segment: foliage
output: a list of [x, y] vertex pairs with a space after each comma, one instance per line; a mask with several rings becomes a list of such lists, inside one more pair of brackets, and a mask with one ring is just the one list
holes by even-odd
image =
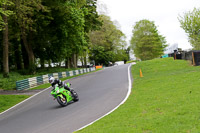
[[[189, 65], [188, 61], [178, 60], [173, 60], [173, 58], [164, 58], [162, 59], [157, 59], [146, 61], [138, 62], [136, 65], [132, 66], [132, 74], [134, 78], [133, 86], [132, 91], [127, 101], [116, 110], [112, 113], [96, 122], [88, 127], [82, 130], [77, 132], [78, 133], [92, 132], [103, 133], [128, 133], [157, 132], [199, 132], [200, 128], [199, 121], [199, 112], [200, 108], [199, 103], [200, 102], [199, 95], [199, 80], [198, 80], [200, 72], [199, 71], [199, 67], [194, 67]], [[141, 68], [143, 73], [144, 78], [140, 78], [139, 72]]]
[[[86, 67], [88, 54], [95, 50], [97, 46], [102, 46], [105, 53], [102, 57], [104, 59], [100, 59], [100, 54], [98, 57], [99, 63], [107, 64], [116, 60], [127, 60], [127, 52], [124, 35], [107, 16], [99, 16], [97, 12], [97, 0], [61, 0], [57, 1], [53, 0], [18, 0], [14, 1], [10, 0], [2, 0], [0, 3], [1, 7], [0, 10], [0, 14], [10, 15], [14, 13], [13, 17], [8, 17], [8, 26], [9, 32], [8, 36], [9, 46], [9, 69], [13, 70], [17, 70], [21, 73], [26, 74], [33, 74], [37, 73], [36, 65], [41, 65], [42, 69], [47, 64], [56, 63], [61, 64], [61, 62], [65, 62], [66, 69], [67, 68], [77, 67], [77, 59], [80, 58]], [[10, 6], [5, 12], [2, 7], [5, 3]], [[0, 15], [0, 30], [2, 30], [4, 24]], [[2, 71], [3, 66], [2, 58], [0, 55], [0, 70]], [[2, 31], [0, 31], [0, 41], [3, 42]], [[0, 46], [0, 52], [3, 53], [3, 48]], [[99, 38], [96, 42], [93, 38]]]
[[4, 6], [8, 7], [13, 6], [13, 2], [12, 2], [8, 0], [1, 0], [0, 3], [0, 31], [2, 31], [3, 30], [5, 25], [7, 24], [5, 23], [4, 22], [2, 16], [3, 15], [7, 16], [7, 17], [11, 15], [13, 15], [13, 11], [11, 10], [5, 10]]
[[126, 44], [125, 41], [125, 36], [110, 19], [110, 17], [103, 15], [101, 15], [99, 19], [102, 21], [102, 25], [103, 24], [100, 30], [90, 32], [89, 38], [90, 38], [91, 45], [90, 46], [90, 59], [95, 61], [96, 64], [102, 64], [107, 65], [110, 63], [108, 62], [113, 62], [121, 60], [127, 60], [127, 56], [124, 48]]
[[93, 46], [93, 47], [90, 52], [91, 52], [90, 55], [91, 53], [90, 58], [90, 60], [95, 60], [95, 64], [98, 65], [102, 65], [102, 64], [106, 65], [110, 64], [108, 63], [113, 60], [113, 55], [115, 54], [111, 51], [106, 51], [104, 47], [102, 46], [100, 46], [96, 45], [98, 46]]
[[131, 42], [132, 48], [136, 57], [142, 60], [148, 60], [156, 58], [162, 55], [164, 51], [164, 49], [167, 45], [166, 44], [165, 37], [164, 37], [161, 35], [159, 35], [158, 31], [153, 21], [145, 20], [146, 19], [136, 22], [136, 23], [134, 27], [132, 32], [133, 34], [131, 40]]
[[183, 17], [182, 15], [181, 17], [180, 14], [178, 18], [181, 25], [181, 29], [182, 27], [188, 35], [190, 44], [195, 48], [193, 49], [200, 50], [200, 9], [194, 8], [193, 11], [191, 11], [184, 13]]
[[[46, 5], [51, 8], [50, 9], [50, 13], [52, 18], [53, 18], [50, 22], [49, 26], [52, 27], [56, 27], [54, 28], [47, 28], [47, 30], [51, 33], [43, 38], [47, 39], [46, 40], [45, 44], [46, 44], [44, 48], [40, 50], [48, 56], [48, 58], [42, 57], [46, 60], [52, 60], [52, 62], [59, 62], [64, 60], [65, 59], [72, 58], [73, 55], [76, 54], [82, 53], [83, 50], [88, 47], [88, 43], [87, 34], [90, 30], [94, 30], [98, 25], [98, 15], [96, 11], [96, 0], [94, 1], [89, 0], [85, 1], [61, 1], [61, 2], [45, 0]], [[41, 52], [38, 52], [38, 54], [41, 58]], [[41, 33], [47, 34], [45, 30]], [[49, 39], [46, 37], [50, 35]], [[54, 37], [51, 37], [53, 33]]]
[[125, 61], [125, 62], [129, 60], [129, 48], [125, 49], [121, 49], [117, 50], [117, 51], [114, 57], [114, 61]]

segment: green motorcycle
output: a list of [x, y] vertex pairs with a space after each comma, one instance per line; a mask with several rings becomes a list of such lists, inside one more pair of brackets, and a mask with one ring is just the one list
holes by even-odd
[[[65, 105], [66, 107], [68, 103], [72, 101], [77, 102], [79, 100], [78, 95], [72, 88], [71, 91], [71, 92], [65, 89], [63, 88], [65, 87], [60, 87], [57, 85], [55, 85], [53, 91], [52, 89], [51, 94], [56, 100], [57, 98], [57, 101], [60, 105], [64, 107]], [[70, 87], [70, 85], [71, 84], [67, 83], [67, 86]]]

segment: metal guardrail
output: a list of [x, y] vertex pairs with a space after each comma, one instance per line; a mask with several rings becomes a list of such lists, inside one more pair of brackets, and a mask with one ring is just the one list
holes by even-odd
[[48, 74], [36, 77], [34, 77], [22, 80], [16, 82], [16, 88], [17, 90], [21, 90], [33, 88], [38, 86], [42, 84], [48, 83], [48, 80], [50, 76], [54, 76], [52, 77], [59, 79], [59, 78], [63, 78], [77, 75], [89, 72], [96, 70], [95, 67], [91, 67], [93, 68], [88, 68], [77, 70], [62, 72]]

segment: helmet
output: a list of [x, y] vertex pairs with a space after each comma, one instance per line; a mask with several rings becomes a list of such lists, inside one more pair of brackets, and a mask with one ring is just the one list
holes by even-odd
[[49, 83], [52, 83], [50, 84], [54, 83], [54, 79], [55, 81], [54, 77], [50, 76], [49, 79]]

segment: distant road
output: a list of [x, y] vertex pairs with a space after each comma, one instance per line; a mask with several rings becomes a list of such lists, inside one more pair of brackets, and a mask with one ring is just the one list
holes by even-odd
[[50, 94], [51, 89], [48, 89], [45, 91], [12, 109], [0, 115], [0, 133], [62, 133], [70, 133], [82, 127], [104, 115], [121, 103], [127, 94], [128, 88], [128, 65], [120, 65], [113, 67], [109, 68], [96, 72], [77, 77], [69, 80], [69, 81], [74, 89], [79, 95], [80, 100], [65, 107], [60, 107], [56, 100], [54, 101], [52, 96]]

